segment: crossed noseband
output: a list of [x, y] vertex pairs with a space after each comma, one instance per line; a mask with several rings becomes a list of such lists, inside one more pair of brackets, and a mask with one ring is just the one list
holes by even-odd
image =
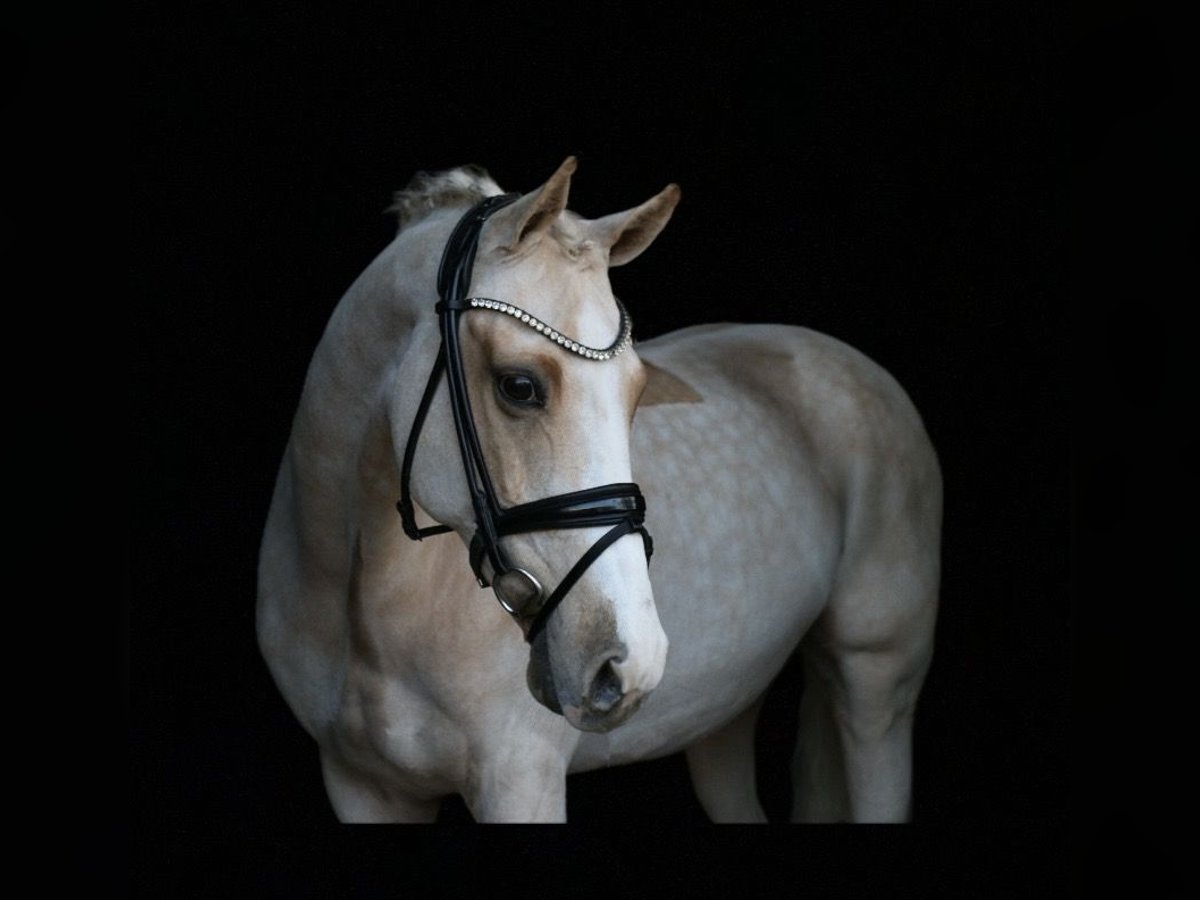
[[[602, 552], [623, 536], [636, 532], [642, 535], [647, 561], [652, 553], [653, 543], [644, 525], [645, 499], [635, 483], [615, 483], [557, 495], [504, 509], [499, 503], [485, 463], [468, 396], [459, 337], [460, 316], [470, 310], [491, 310], [512, 315], [574, 354], [601, 362], [620, 354], [631, 342], [630, 318], [618, 301], [622, 324], [616, 340], [607, 348], [591, 348], [572, 341], [517, 307], [491, 299], [466, 297], [482, 225], [492, 213], [518, 199], [518, 193], [489, 197], [468, 211], [457, 224], [445, 247], [438, 274], [439, 301], [436, 305], [442, 341], [408, 438], [401, 469], [401, 499], [396, 503], [406, 535], [414, 540], [454, 530], [442, 524], [419, 528], [408, 484], [419, 436], [440, 379], [446, 376], [459, 446], [477, 526], [470, 545], [469, 562], [481, 587], [492, 586], [503, 608], [521, 624], [527, 641], [532, 642], [566, 594]], [[530, 572], [512, 564], [500, 539], [518, 533], [588, 527], [610, 528], [581, 557], [548, 597], [541, 582]], [[484, 562], [490, 564], [491, 578], [485, 574]]]

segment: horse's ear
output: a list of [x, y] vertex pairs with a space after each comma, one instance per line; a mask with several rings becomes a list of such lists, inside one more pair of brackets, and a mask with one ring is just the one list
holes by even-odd
[[494, 221], [501, 235], [502, 246], [514, 249], [524, 241], [546, 232], [567, 206], [571, 177], [577, 166], [577, 159], [572, 155], [564, 161], [550, 178], [537, 190], [525, 195], [495, 215]]
[[677, 376], [643, 359], [642, 364], [647, 376], [645, 387], [638, 402], [638, 407], [677, 403], [696, 403], [703, 402], [703, 397], [690, 385]]
[[667, 224], [681, 196], [681, 191], [677, 184], [670, 184], [663, 191], [639, 206], [592, 221], [587, 224], [592, 238], [596, 243], [609, 248], [609, 266], [618, 266], [629, 262], [647, 248]]

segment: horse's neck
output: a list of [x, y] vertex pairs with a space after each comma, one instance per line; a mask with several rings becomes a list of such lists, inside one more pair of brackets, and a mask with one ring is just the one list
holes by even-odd
[[426, 348], [414, 347], [418, 319], [430, 316], [434, 299], [430, 294], [436, 260], [430, 261], [425, 242], [400, 236], [367, 267], [339, 302], [312, 358], [294, 422], [285, 465], [290, 476], [306, 553], [323, 557], [324, 567], [343, 567], [356, 542], [369, 504], [361, 488], [364, 479], [373, 481], [380, 496], [395, 486], [395, 457], [390, 430], [388, 388], [406, 354], [423, 354]]

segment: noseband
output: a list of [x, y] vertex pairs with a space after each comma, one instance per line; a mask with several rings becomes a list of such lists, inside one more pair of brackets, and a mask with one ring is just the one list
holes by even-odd
[[[518, 199], [518, 193], [485, 198], [462, 217], [447, 242], [438, 272], [439, 301], [436, 305], [442, 342], [409, 435], [401, 468], [401, 498], [397, 504], [405, 534], [414, 540], [454, 530], [445, 524], [418, 528], [408, 484], [419, 436], [441, 377], [446, 376], [459, 447], [475, 517], [476, 530], [470, 545], [469, 560], [480, 587], [493, 586], [500, 603], [523, 627], [527, 641], [532, 642], [566, 594], [603, 551], [625, 535], [636, 532], [642, 535], [647, 561], [652, 553], [652, 541], [644, 525], [645, 499], [635, 483], [617, 483], [561, 494], [506, 508], [499, 503], [485, 463], [468, 396], [459, 337], [460, 315], [472, 309], [494, 310], [514, 316], [577, 355], [597, 361], [612, 359], [631, 343], [629, 317], [619, 302], [622, 329], [610, 347], [596, 350], [574, 342], [514, 306], [485, 298], [467, 298], [476, 249], [483, 224], [492, 213]], [[541, 583], [528, 571], [513, 565], [500, 541], [503, 536], [527, 532], [604, 526], [610, 529], [587, 550], [548, 597]], [[496, 583], [502, 579], [525, 587], [524, 592], [505, 589]], [[491, 563], [491, 580], [484, 573], [484, 561]]]

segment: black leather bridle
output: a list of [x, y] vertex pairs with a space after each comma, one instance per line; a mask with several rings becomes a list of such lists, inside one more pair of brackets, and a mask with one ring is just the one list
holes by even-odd
[[[645, 501], [637, 483], [616, 483], [557, 495], [507, 508], [500, 506], [488, 472], [471, 411], [460, 345], [459, 328], [462, 312], [478, 308], [478, 298], [467, 298], [478, 241], [484, 223], [491, 214], [516, 200], [520, 194], [505, 194], [486, 198], [463, 215], [447, 242], [439, 268], [437, 287], [440, 299], [436, 305], [442, 342], [409, 435], [401, 468], [401, 498], [397, 504], [405, 533], [413, 540], [454, 530], [442, 524], [421, 528], [416, 523], [409, 482], [419, 436], [441, 377], [446, 376], [459, 446], [475, 516], [476, 530], [470, 545], [470, 563], [480, 587], [493, 586], [501, 605], [521, 624], [527, 641], [532, 642], [563, 598], [600, 554], [623, 536], [636, 532], [642, 536], [647, 560], [652, 556], [653, 543], [644, 525]], [[549, 596], [533, 574], [512, 564], [500, 541], [504, 536], [535, 531], [604, 526], [610, 528], [581, 557]], [[613, 347], [628, 339], [628, 318], [622, 306], [622, 330]], [[504, 589], [496, 582], [502, 577], [521, 586], [521, 590]], [[483, 569], [485, 559], [493, 571], [490, 582]]]

